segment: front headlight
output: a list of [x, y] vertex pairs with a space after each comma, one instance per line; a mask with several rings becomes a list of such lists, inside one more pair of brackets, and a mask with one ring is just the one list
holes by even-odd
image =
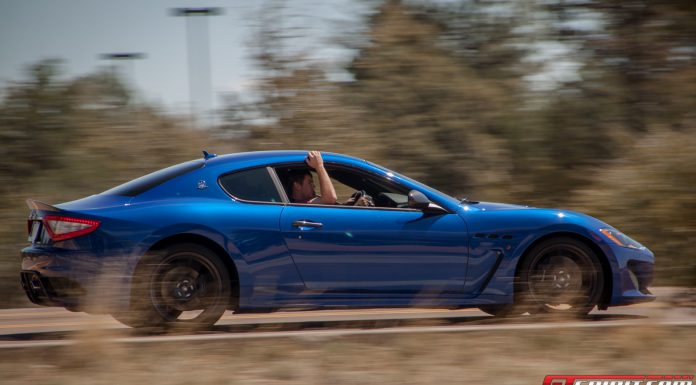
[[641, 250], [646, 248], [643, 245], [624, 234], [617, 230], [604, 228], [599, 230], [600, 232], [613, 242], [618, 245], [624, 247]]

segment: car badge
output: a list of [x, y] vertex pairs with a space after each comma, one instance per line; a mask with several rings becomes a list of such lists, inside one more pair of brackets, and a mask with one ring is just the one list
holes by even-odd
[[206, 181], [204, 180], [199, 180], [197, 184], [197, 188], [203, 190], [201, 189], [206, 189], [208, 187]]

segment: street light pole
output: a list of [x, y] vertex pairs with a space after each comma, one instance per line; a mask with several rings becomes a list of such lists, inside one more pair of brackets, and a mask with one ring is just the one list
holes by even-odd
[[212, 113], [212, 89], [210, 55], [208, 23], [206, 16], [223, 15], [223, 8], [207, 8], [175, 8], [171, 11], [173, 16], [181, 16], [186, 17], [189, 82], [190, 104], [192, 118], [195, 122], [198, 115], [202, 115], [204, 122], [209, 123]]

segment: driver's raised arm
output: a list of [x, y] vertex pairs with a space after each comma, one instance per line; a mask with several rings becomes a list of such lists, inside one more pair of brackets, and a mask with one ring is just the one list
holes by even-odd
[[324, 166], [320, 151], [310, 151], [306, 159], [307, 164], [316, 171], [320, 185], [320, 195], [318, 203], [332, 205], [337, 203], [337, 196], [334, 187]]

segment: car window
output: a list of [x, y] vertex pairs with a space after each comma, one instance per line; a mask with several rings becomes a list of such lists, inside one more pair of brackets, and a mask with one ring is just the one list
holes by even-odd
[[[408, 189], [376, 175], [365, 172], [348, 167], [335, 165], [327, 165], [327, 170], [334, 183], [336, 191], [346, 191], [352, 193], [359, 190], [363, 190], [372, 197], [376, 207], [407, 208]], [[339, 192], [339, 202], [344, 202], [350, 195], [343, 198]]]
[[[338, 198], [338, 203], [343, 203], [347, 201], [353, 193], [359, 190], [363, 190], [372, 197], [376, 207], [404, 208], [407, 207], [407, 198], [408, 190], [404, 187], [376, 175], [347, 166], [332, 164], [325, 164], [328, 173], [331, 179]], [[277, 167], [276, 171], [289, 196], [291, 195], [291, 184], [289, 179], [289, 175], [296, 170], [301, 170], [310, 171], [306, 165], [287, 165], [285, 166]], [[319, 181], [315, 173], [312, 170], [311, 174], [318, 193], [319, 193]]]
[[368, 164], [374, 167], [390, 173], [410, 182], [417, 186], [418, 186], [425, 190], [429, 190], [438, 194], [440, 197], [448, 199], [453, 203], [457, 204], [460, 200], [449, 195], [433, 187], [424, 184], [416, 180], [404, 175], [385, 168], [381, 166], [374, 163], [367, 161]]
[[[341, 203], [347, 201], [351, 196], [351, 195], [355, 193], [356, 189], [343, 183], [331, 176], [330, 173], [330, 178], [334, 187], [335, 191], [337, 195], [337, 201]], [[318, 178], [314, 172], [312, 174], [314, 178], [316, 186], [319, 186], [319, 182]]]
[[221, 187], [229, 194], [235, 198], [248, 201], [271, 202], [282, 202], [280, 195], [266, 167], [246, 170], [223, 175], [219, 180]]

